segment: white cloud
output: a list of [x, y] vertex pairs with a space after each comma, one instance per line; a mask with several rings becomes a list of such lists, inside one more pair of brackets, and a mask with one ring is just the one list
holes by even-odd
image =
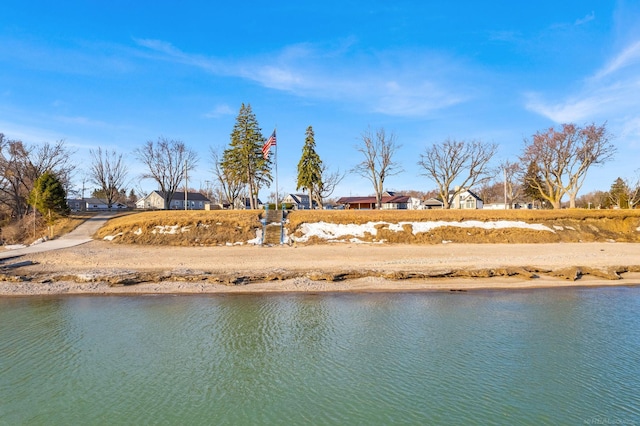
[[106, 127], [110, 126], [106, 122], [85, 117], [81, 116], [54, 116], [52, 118], [59, 122], [66, 124], [70, 124], [77, 125], [95, 127]]
[[582, 18], [576, 20], [574, 24], [574, 25], [578, 26], [583, 25], [595, 19], [595, 12], [593, 11], [589, 14], [588, 14]]
[[640, 61], [640, 40], [632, 43], [592, 76], [585, 79], [580, 87], [573, 93], [555, 100], [549, 100], [550, 96], [545, 96], [539, 93], [529, 93], [525, 95], [525, 108], [548, 118], [557, 123], [570, 122], [578, 122], [596, 120], [611, 120], [626, 116], [635, 116], [640, 114], [640, 106], [637, 101], [640, 97], [640, 78], [637, 65]]
[[211, 110], [203, 115], [207, 118], [218, 118], [223, 116], [232, 115], [236, 112], [228, 105], [224, 104], [220, 104], [216, 106]]
[[456, 74], [462, 73], [463, 68], [456, 61], [433, 52], [384, 52], [366, 53], [355, 50], [352, 40], [334, 49], [323, 49], [307, 44], [293, 45], [267, 55], [224, 61], [195, 54], [188, 54], [165, 42], [157, 40], [136, 40], [137, 44], [160, 55], [159, 59], [176, 62], [200, 68], [217, 75], [242, 78], [253, 81], [266, 88], [289, 92], [297, 96], [340, 101], [353, 107], [383, 114], [399, 116], [419, 116], [463, 102], [469, 98], [469, 90], [465, 91], [456, 80]]
[[594, 76], [595, 79], [600, 79], [623, 69], [636, 63], [640, 62], [640, 40], [628, 46], [611, 60], [599, 71]]

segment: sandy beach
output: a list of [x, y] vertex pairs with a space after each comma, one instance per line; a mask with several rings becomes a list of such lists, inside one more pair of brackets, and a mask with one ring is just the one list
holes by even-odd
[[256, 246], [186, 247], [120, 245], [103, 241], [92, 241], [75, 247], [21, 256], [4, 260], [1, 266], [0, 296], [50, 295], [55, 294], [113, 294], [331, 292], [462, 291], [475, 289], [574, 286], [640, 285], [640, 247], [632, 243], [478, 244], [409, 245], [335, 244], [260, 247]]

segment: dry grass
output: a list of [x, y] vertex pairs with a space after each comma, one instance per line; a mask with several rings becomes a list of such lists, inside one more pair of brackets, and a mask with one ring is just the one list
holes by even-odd
[[[123, 243], [171, 245], [181, 246], [204, 245], [217, 245], [247, 241], [256, 237], [256, 229], [261, 226], [259, 219], [262, 211], [254, 210], [216, 210], [212, 211], [157, 211], [136, 213], [113, 219], [97, 232], [96, 237], [100, 238], [119, 235], [114, 241]], [[174, 227], [175, 233], [168, 227]]]
[[[640, 242], [640, 210], [600, 210], [565, 209], [561, 210], [420, 210], [416, 211], [404, 210], [363, 210], [294, 211], [289, 214], [287, 228], [290, 234], [299, 235], [299, 227], [304, 223], [324, 222], [342, 224], [363, 224], [369, 222], [385, 222], [389, 223], [439, 221], [451, 222], [478, 221], [519, 221], [527, 223], [543, 224], [557, 232], [553, 233], [512, 228], [489, 230], [481, 228], [440, 227], [426, 233], [413, 234], [411, 225], [405, 225], [402, 232], [390, 231], [386, 225], [377, 225], [377, 235], [364, 237], [364, 241], [384, 241], [388, 243], [431, 244], [440, 244], [444, 241], [463, 243], [536, 243], [594, 241]], [[322, 243], [322, 240], [312, 239], [308, 243]]]
[[[50, 238], [50, 230], [40, 215], [36, 216], [34, 224], [34, 215], [29, 215], [20, 220], [8, 224], [2, 227], [2, 239], [4, 244], [30, 244], [39, 238], [43, 237]], [[53, 228], [53, 239], [66, 234], [74, 229], [80, 224], [93, 215], [93, 213], [73, 213], [66, 217], [57, 220]]]
[[[363, 224], [369, 222], [384, 222], [388, 223], [434, 221], [460, 222], [473, 220], [482, 221], [519, 221], [546, 225], [556, 232], [509, 228], [505, 229], [463, 228], [446, 226], [413, 235], [411, 224], [406, 224], [401, 232], [391, 231], [386, 224], [377, 225], [377, 235], [370, 235], [363, 240], [403, 244], [440, 244], [444, 241], [463, 243], [534, 243], [596, 241], [640, 242], [640, 210], [574, 210], [472, 210], [372, 211], [336, 211], [326, 210], [289, 212], [287, 230], [290, 235], [300, 235], [299, 226], [304, 223], [323, 222], [342, 224]], [[256, 239], [256, 231], [262, 226], [259, 220], [265, 213], [261, 210], [217, 210], [213, 211], [160, 211], [137, 213], [113, 219], [97, 233], [96, 237], [117, 236], [113, 241], [122, 243], [188, 246], [203, 246], [231, 244]], [[309, 244], [324, 243], [324, 240], [312, 239]]]
[[290, 227], [295, 229], [302, 223], [323, 222], [345, 224], [358, 224], [381, 221], [393, 223], [404, 222], [435, 221], [457, 221], [478, 220], [483, 221], [510, 220], [530, 222], [565, 220], [604, 219], [617, 220], [624, 220], [628, 218], [640, 219], [640, 209], [634, 210], [593, 210], [577, 209], [545, 210], [527, 210], [523, 209], [511, 210], [439, 210], [303, 210], [291, 212], [288, 216]]

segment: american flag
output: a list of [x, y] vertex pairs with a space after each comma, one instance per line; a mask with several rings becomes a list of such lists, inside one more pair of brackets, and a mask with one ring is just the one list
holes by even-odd
[[262, 149], [263, 156], [266, 160], [268, 157], [271, 146], [275, 146], [276, 144], [276, 130], [274, 130], [272, 134], [267, 140], [263, 146]]

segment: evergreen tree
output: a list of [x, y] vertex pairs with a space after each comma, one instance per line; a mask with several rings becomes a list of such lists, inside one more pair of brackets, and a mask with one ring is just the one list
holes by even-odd
[[619, 208], [629, 208], [629, 188], [625, 181], [622, 178], [618, 177], [611, 186], [609, 193], [609, 198], [612, 204]]
[[272, 180], [271, 173], [271, 161], [263, 157], [262, 150], [265, 139], [262, 135], [261, 130], [249, 104], [245, 106], [243, 102], [241, 107], [232, 132], [229, 148], [224, 151], [221, 165], [224, 173], [231, 179], [242, 183], [248, 187], [251, 209], [257, 208], [257, 197], [259, 189], [264, 186], [269, 186]]
[[129, 203], [134, 204], [138, 199], [138, 198], [134, 189], [132, 188], [129, 193], [127, 200]]
[[537, 201], [542, 201], [543, 199], [539, 188], [543, 185], [538, 166], [535, 162], [531, 162], [528, 167], [526, 174], [524, 175], [522, 191], [523, 195], [528, 199], [532, 200], [533, 204]]
[[302, 189], [308, 191], [309, 195], [309, 208], [313, 209], [313, 200], [320, 194], [323, 189], [322, 174], [322, 162], [315, 150], [315, 141], [312, 126], [309, 126], [306, 131], [306, 136], [301, 158], [298, 164], [297, 189]]
[[70, 210], [66, 200], [66, 192], [62, 183], [55, 174], [48, 171], [40, 176], [35, 182], [29, 197], [29, 204], [33, 205], [41, 214], [45, 219], [51, 230], [51, 236], [53, 233], [53, 225], [58, 218], [68, 215]]

